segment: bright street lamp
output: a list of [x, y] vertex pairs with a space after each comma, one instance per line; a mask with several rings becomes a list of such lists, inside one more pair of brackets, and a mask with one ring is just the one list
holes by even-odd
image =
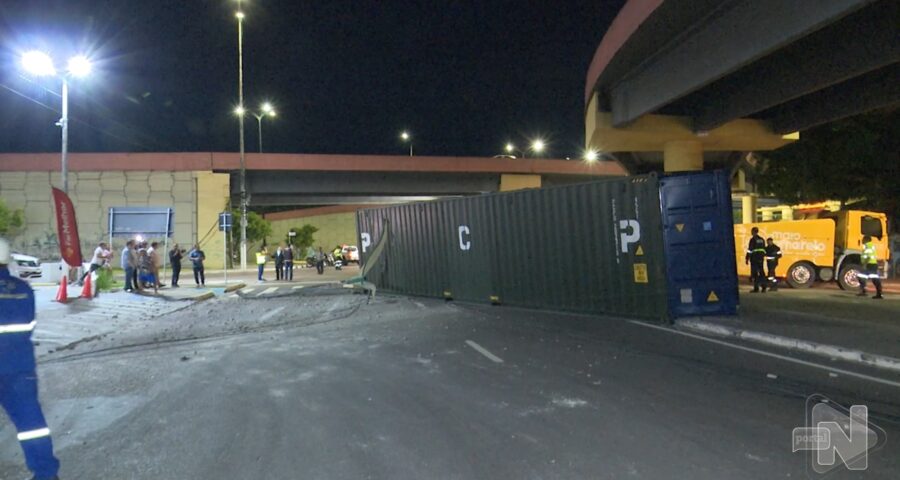
[[545, 142], [541, 139], [536, 139], [531, 143], [531, 148], [535, 153], [539, 155], [545, 150], [546, 146]]
[[57, 125], [61, 127], [61, 164], [62, 190], [68, 194], [68, 166], [67, 162], [68, 146], [68, 77], [75, 77], [79, 78], [87, 76], [91, 71], [91, 63], [89, 59], [82, 55], [71, 58], [68, 63], [66, 73], [58, 75], [54, 63], [50, 56], [40, 51], [30, 51], [23, 54], [21, 61], [23, 69], [34, 76], [59, 76], [62, 82], [62, 115]]
[[583, 158], [584, 157], [585, 162], [591, 163], [596, 162], [599, 158], [599, 152], [593, 149], [589, 149], [584, 152]]
[[506, 154], [515, 157], [516, 153], [523, 158], [527, 157], [524, 150], [521, 150], [516, 147], [514, 143], [508, 142], [504, 147]]
[[409, 143], [409, 155], [413, 157], [413, 147], [412, 140], [411, 136], [408, 131], [403, 131], [400, 135], [401, 141]]
[[267, 116], [272, 117], [278, 116], [270, 102], [266, 102], [261, 105], [259, 113], [247, 111], [242, 107], [237, 107], [235, 110], [235, 115], [242, 116], [246, 113], [248, 113], [257, 119], [258, 123], [258, 143], [259, 153], [262, 153], [262, 119]]

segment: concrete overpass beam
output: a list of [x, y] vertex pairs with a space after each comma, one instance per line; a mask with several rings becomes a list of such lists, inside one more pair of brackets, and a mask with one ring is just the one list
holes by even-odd
[[[706, 15], [672, 47], [660, 49], [657, 54], [626, 75], [610, 91], [614, 127], [621, 127], [653, 111], [705, 86], [802, 37], [821, 28], [870, 3], [873, 0], [737, 0], [722, 3], [720, 7]], [[748, 26], [752, 26], [752, 33], [748, 33]]]
[[861, 10], [834, 25], [816, 32], [777, 52], [735, 73], [734, 78], [726, 78], [707, 87], [697, 100], [694, 129], [699, 130], [712, 130], [735, 118], [742, 118], [850, 79], [900, 61], [900, 43], [897, 39], [896, 23], [900, 15], [900, 2], [882, 1]]
[[689, 141], [675, 141], [667, 142], [664, 146], [663, 154], [664, 160], [664, 171], [668, 173], [672, 172], [691, 171], [703, 171], [703, 144], [699, 141]]

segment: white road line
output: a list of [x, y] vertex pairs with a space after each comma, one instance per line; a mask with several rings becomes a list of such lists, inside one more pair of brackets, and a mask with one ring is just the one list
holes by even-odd
[[697, 339], [717, 344], [774, 358], [831, 372], [835, 372], [854, 377], [900, 388], [900, 382], [893, 381], [859, 373], [790, 357], [766, 351], [735, 344], [725, 341], [715, 339], [670, 328], [634, 320], [627, 320], [632, 324], [664, 331]]
[[302, 285], [297, 285], [292, 287], [292, 290], [301, 289], [305, 287]]
[[272, 293], [278, 290], [278, 287], [270, 287], [255, 295], [258, 297]]
[[503, 363], [502, 359], [496, 356], [475, 342], [470, 340], [466, 340], [466, 344], [480, 353], [492, 361], [496, 363]]
[[249, 288], [245, 288], [241, 290], [242, 293], [247, 294], [251, 293], [256, 289], [252, 287]]
[[276, 315], [282, 311], [286, 308], [285, 306], [281, 306], [263, 315], [259, 318], [260, 321], [264, 321], [269, 319]]

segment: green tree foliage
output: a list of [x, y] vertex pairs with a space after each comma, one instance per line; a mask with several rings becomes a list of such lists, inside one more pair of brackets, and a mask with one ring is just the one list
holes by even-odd
[[[248, 211], [247, 222], [247, 239], [248, 243], [253, 243], [262, 240], [271, 235], [272, 231], [272, 227], [270, 222], [257, 213]], [[233, 219], [233, 226], [235, 239], [239, 242], [241, 225], [241, 217], [239, 208], [232, 211]]]
[[18, 233], [24, 224], [24, 215], [21, 209], [14, 210], [9, 208], [1, 198], [0, 200], [0, 236], [11, 237]]
[[900, 115], [897, 109], [857, 116], [815, 128], [802, 133], [799, 141], [767, 154], [754, 174], [761, 193], [771, 194], [788, 203], [806, 203], [827, 200], [838, 200], [844, 202], [854, 199], [863, 199], [853, 208], [864, 208], [885, 212], [894, 220], [894, 229], [900, 214]]
[[285, 241], [291, 244], [295, 247], [295, 251], [304, 252], [314, 244], [314, 234], [320, 229], [308, 224], [306, 224], [301, 227], [293, 227], [288, 231], [297, 233], [293, 238], [286, 234]]

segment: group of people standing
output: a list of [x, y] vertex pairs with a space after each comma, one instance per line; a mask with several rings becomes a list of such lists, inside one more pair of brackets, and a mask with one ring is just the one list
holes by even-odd
[[[284, 280], [293, 281], [294, 251], [293, 247], [289, 244], [284, 244], [277, 247], [274, 253], [270, 256], [274, 260], [276, 276], [276, 280]], [[268, 249], [262, 245], [256, 253], [256, 258], [258, 270], [258, 281], [262, 282], [265, 281], [264, 275], [265, 265], [269, 258]]]
[[[126, 292], [140, 292], [146, 289], [152, 288], [155, 294], [162, 285], [160, 275], [161, 259], [158, 242], [138, 241], [130, 238], [122, 249], [121, 258], [121, 267], [124, 271]], [[205, 286], [205, 275], [204, 268], [205, 254], [196, 243], [192, 250], [187, 254], [193, 265], [194, 278], [197, 286]], [[176, 243], [168, 252], [169, 260], [172, 270], [171, 287], [178, 288], [182, 264], [182, 260], [186, 252]]]
[[[776, 245], [771, 237], [764, 240], [760, 235], [757, 227], [753, 226], [744, 261], [749, 264], [751, 268], [750, 278], [753, 283], [753, 289], [750, 293], [766, 292], [767, 288], [773, 291], [777, 290], [778, 279], [775, 272], [782, 254], [780, 247]], [[882, 285], [879, 273], [875, 246], [870, 235], [865, 235], [861, 242], [863, 249], [861, 256], [862, 270], [856, 275], [859, 281], [860, 289], [858, 296], [867, 296], [867, 280], [871, 280], [876, 290], [876, 294], [872, 299], [882, 299]], [[764, 264], [768, 272], [764, 271]]]
[[[754, 287], [751, 293], [766, 292], [768, 288], [773, 291], [777, 291], [778, 280], [775, 272], [782, 254], [780, 247], [774, 243], [774, 239], [770, 237], [765, 240], [758, 234], [759, 230], [756, 226], [751, 229], [751, 239], [750, 239], [745, 257], [745, 262], [750, 264], [751, 270], [750, 277]], [[764, 264], [766, 268], [764, 271]]]

